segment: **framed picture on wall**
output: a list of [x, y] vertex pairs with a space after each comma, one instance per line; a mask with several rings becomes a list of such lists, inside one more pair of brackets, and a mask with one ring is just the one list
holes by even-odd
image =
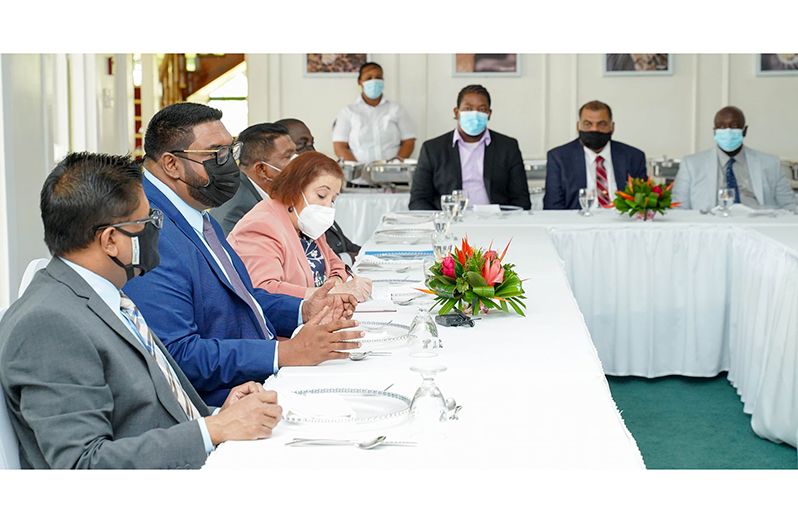
[[371, 60], [371, 55], [366, 53], [360, 54], [311, 54], [305, 54], [305, 61], [304, 76], [348, 76], [357, 75], [361, 66]]
[[520, 55], [516, 54], [455, 54], [453, 57], [453, 76], [457, 77], [462, 76], [520, 76]]
[[637, 75], [641, 76], [656, 75], [669, 75], [673, 74], [673, 55], [669, 54], [605, 54], [603, 62], [603, 72], [604, 76], [625, 76]]
[[798, 54], [756, 54], [756, 75], [761, 76], [798, 75]]

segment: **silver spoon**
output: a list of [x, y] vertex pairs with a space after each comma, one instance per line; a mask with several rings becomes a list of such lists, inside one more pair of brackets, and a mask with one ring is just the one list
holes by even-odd
[[366, 352], [354, 353], [350, 353], [349, 358], [350, 360], [355, 361], [360, 361], [366, 358], [370, 353], [371, 355], [371, 351], [364, 351]]
[[407, 299], [393, 299], [392, 301], [396, 304], [402, 306], [408, 305], [412, 303], [415, 300], [419, 298], [424, 297], [420, 295], [419, 296], [415, 296]]
[[295, 438], [293, 441], [286, 443], [286, 446], [319, 445], [335, 445], [356, 446], [364, 450], [372, 449], [378, 446], [384, 442], [387, 436], [377, 436], [379, 437], [364, 441], [345, 440], [323, 439], [315, 439]]

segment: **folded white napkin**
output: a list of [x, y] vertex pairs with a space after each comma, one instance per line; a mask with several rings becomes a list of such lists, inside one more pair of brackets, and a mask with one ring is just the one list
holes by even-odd
[[433, 216], [432, 212], [408, 213], [404, 213], [388, 212], [383, 215], [383, 223], [387, 226], [394, 226], [401, 225], [405, 227], [411, 225], [415, 228], [421, 229], [434, 228], [432, 221]]
[[473, 206], [473, 211], [479, 214], [500, 214], [501, 210], [500, 205], [496, 204], [477, 204]]
[[348, 406], [343, 397], [335, 394], [307, 395], [307, 396], [288, 391], [278, 392], [278, 403], [283, 409], [284, 415], [296, 416], [306, 418], [353, 418], [356, 414], [354, 410]]

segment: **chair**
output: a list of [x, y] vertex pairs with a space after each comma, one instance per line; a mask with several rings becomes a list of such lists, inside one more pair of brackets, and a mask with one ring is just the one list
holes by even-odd
[[[19, 452], [19, 445], [9, 417], [2, 388], [0, 386], [0, 469], [20, 469]], [[4, 308], [0, 310], [0, 323], [7, 309]]]
[[23, 275], [18, 294], [18, 298], [21, 297], [37, 272], [47, 266], [50, 260], [48, 259], [35, 259], [29, 263]]

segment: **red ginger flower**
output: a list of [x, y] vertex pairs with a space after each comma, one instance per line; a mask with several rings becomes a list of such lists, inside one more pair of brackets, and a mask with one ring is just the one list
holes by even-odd
[[441, 261], [442, 269], [442, 273], [446, 276], [455, 279], [455, 265], [454, 260], [450, 255], [445, 258]]

